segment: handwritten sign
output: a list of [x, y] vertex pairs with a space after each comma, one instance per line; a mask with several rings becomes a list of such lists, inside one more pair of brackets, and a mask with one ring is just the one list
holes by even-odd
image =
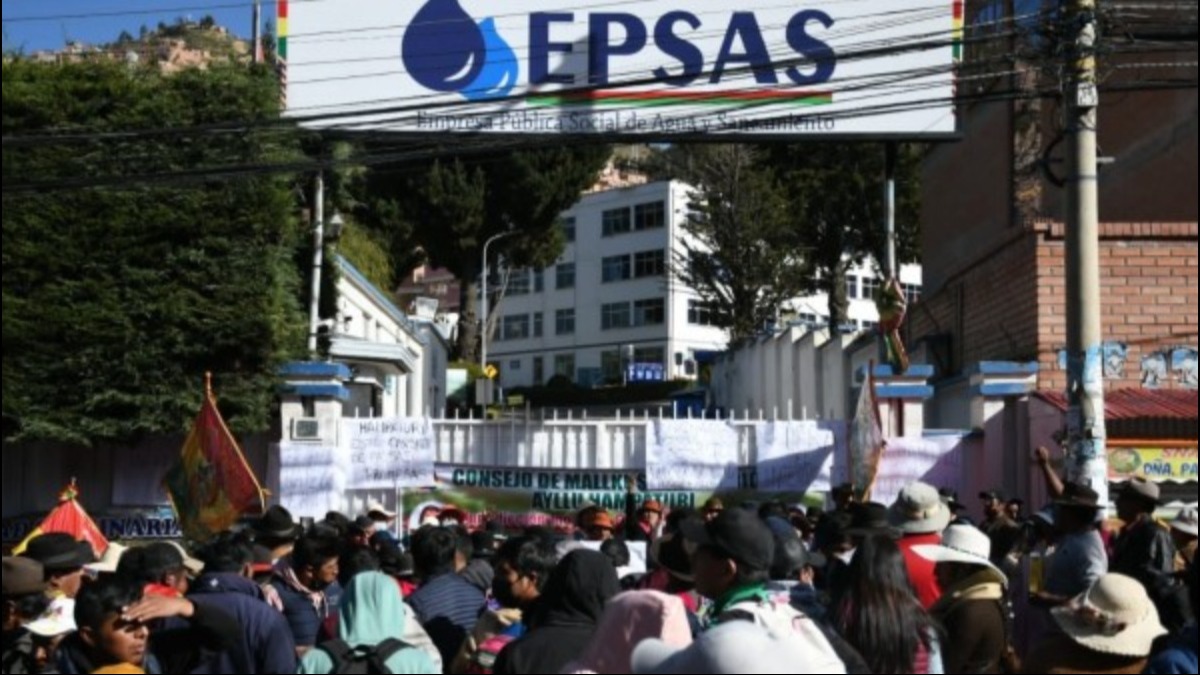
[[436, 450], [434, 431], [430, 419], [389, 419], [343, 420], [343, 444], [349, 448], [351, 465], [350, 488], [358, 490], [432, 487], [436, 485], [434, 465]]
[[872, 501], [891, 505], [897, 498], [901, 490], [908, 485], [920, 481], [938, 488], [960, 490], [963, 479], [963, 440], [962, 436], [949, 435], [920, 438], [888, 438], [881, 464], [880, 471], [872, 497]]
[[738, 431], [726, 422], [706, 420], [657, 420], [654, 425], [647, 449], [647, 481], [649, 490], [684, 490], [705, 491], [734, 490], [738, 488], [740, 456]]
[[830, 492], [832, 486], [835, 458], [845, 457], [847, 437], [845, 424], [838, 422], [794, 421], [790, 422], [764, 422], [756, 426], [757, 456], [757, 479], [759, 489], [766, 492]]
[[285, 444], [280, 445], [279, 497], [281, 505], [297, 517], [322, 518], [326, 513], [339, 507], [341, 495], [347, 488], [349, 463], [348, 455], [337, 448], [300, 444]]

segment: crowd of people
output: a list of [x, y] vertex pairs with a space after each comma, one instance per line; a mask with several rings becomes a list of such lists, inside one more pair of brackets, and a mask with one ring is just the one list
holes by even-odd
[[[600, 673], [1197, 673], [1196, 512], [1187, 509], [1168, 525], [1153, 518], [1160, 501], [1155, 485], [1134, 481], [1122, 491], [1117, 503], [1123, 529], [1111, 538], [1096, 491], [1060, 481], [1046, 465], [1054, 503], [1031, 518], [997, 492], [981, 494], [983, 521], [973, 525], [955, 494], [920, 483], [905, 487], [894, 504], [858, 503], [848, 486], [836, 490], [830, 511], [775, 503], [730, 505], [714, 497], [699, 511], [669, 510], [631, 489], [623, 522], [598, 507], [583, 510], [572, 533], [535, 528], [509, 532], [491, 522], [472, 532], [457, 509], [425, 511], [420, 529], [398, 539], [394, 514], [374, 503], [355, 519], [336, 513], [304, 528], [278, 506], [241, 531], [225, 533], [192, 550], [163, 542], [127, 549], [115, 544], [97, 561], [89, 545], [57, 533], [35, 538], [21, 557], [3, 559], [4, 673]], [[630, 545], [647, 547], [645, 573], [630, 566]]]

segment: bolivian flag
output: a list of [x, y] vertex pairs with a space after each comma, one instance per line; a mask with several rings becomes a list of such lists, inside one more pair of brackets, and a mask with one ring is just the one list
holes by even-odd
[[48, 514], [44, 521], [37, 527], [13, 550], [12, 555], [16, 556], [22, 554], [33, 539], [46, 534], [66, 534], [81, 542], [87, 542], [92, 548], [97, 559], [103, 556], [109, 545], [108, 541], [96, 524], [78, 501], [79, 493], [74, 479], [71, 484], [59, 494], [59, 505]]
[[243, 514], [261, 512], [264, 506], [264, 494], [259, 482], [247, 462], [239, 445], [227, 427], [218, 410], [209, 374], [204, 402], [182, 449], [180, 460], [168, 473], [164, 482], [184, 537], [196, 542], [204, 542], [234, 525]]

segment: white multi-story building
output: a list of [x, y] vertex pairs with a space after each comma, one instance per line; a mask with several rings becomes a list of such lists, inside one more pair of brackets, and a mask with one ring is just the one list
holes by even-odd
[[[489, 346], [489, 360], [501, 370], [500, 381], [505, 388], [540, 386], [559, 374], [582, 386], [623, 382], [631, 366], [641, 375], [668, 379], [696, 378], [699, 373], [698, 356], [727, 349], [727, 332], [714, 326], [714, 315], [696, 292], [671, 275], [672, 264], [686, 252], [684, 241], [692, 188], [681, 182], [659, 182], [589, 194], [561, 217], [568, 244], [556, 266], [540, 272], [520, 271], [511, 274], [505, 296], [497, 308], [497, 328]], [[850, 276], [851, 320], [860, 331], [872, 328], [879, 319], [872, 299], [877, 277], [869, 263], [854, 268]], [[825, 296], [798, 299], [779, 309], [783, 323], [806, 321], [818, 326], [829, 322]], [[902, 277], [911, 294], [920, 294], [920, 267], [906, 265]]]
[[[880, 317], [874, 300], [882, 282], [876, 263], [871, 258], [851, 267], [846, 279], [847, 287], [848, 309], [846, 331], [868, 331], [877, 328]], [[781, 310], [781, 327], [798, 324], [816, 328], [826, 327], [829, 322], [829, 297], [825, 292], [788, 301]], [[922, 266], [914, 264], [901, 265], [900, 278], [910, 305], [914, 304], [920, 297], [922, 289]]]
[[561, 218], [569, 242], [557, 265], [540, 273], [521, 272], [511, 275], [505, 297], [497, 309], [500, 316], [490, 351], [491, 361], [501, 369], [501, 384], [509, 388], [543, 384], [560, 374], [581, 385], [622, 382], [629, 365], [661, 366], [664, 379], [696, 377], [696, 353], [724, 350], [728, 341], [724, 331], [714, 327], [697, 293], [673, 280], [669, 270], [676, 255], [683, 252], [684, 220], [688, 217], [689, 187], [679, 182], [661, 182], [588, 194]]

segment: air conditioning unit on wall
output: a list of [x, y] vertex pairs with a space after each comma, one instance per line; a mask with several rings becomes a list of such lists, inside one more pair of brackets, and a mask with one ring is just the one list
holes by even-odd
[[313, 418], [298, 418], [292, 421], [291, 439], [295, 441], [315, 441], [321, 439], [321, 425], [320, 420]]

